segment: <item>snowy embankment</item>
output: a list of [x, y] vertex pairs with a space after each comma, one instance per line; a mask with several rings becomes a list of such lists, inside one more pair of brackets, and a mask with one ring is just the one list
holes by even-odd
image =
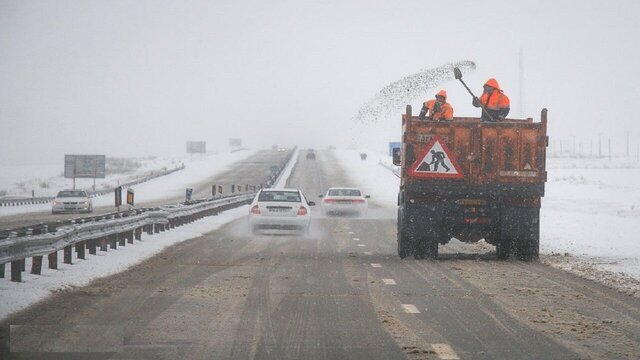
[[[248, 204], [238, 208], [223, 212], [216, 216], [208, 217], [149, 237], [143, 234], [143, 240], [125, 246], [88, 256], [87, 260], [77, 259], [74, 251], [73, 265], [63, 264], [61, 257], [58, 262], [58, 270], [43, 269], [42, 275], [31, 275], [28, 271], [23, 273], [23, 283], [16, 283], [9, 281], [11, 268], [7, 268], [6, 279], [0, 279], [0, 320], [12, 313], [20, 310], [58, 291], [89, 284], [92, 280], [121, 272], [153, 256], [168, 247], [180, 242], [201, 236], [217, 229], [227, 223], [248, 215]], [[244, 151], [239, 153], [217, 156], [215, 161], [193, 162], [185, 171], [179, 179], [164, 179], [162, 184], [149, 184], [149, 191], [159, 188], [184, 191], [185, 184], [195, 183], [227, 168], [232, 162], [248, 156], [249, 152]], [[27, 258], [25, 267], [30, 270], [31, 264], [31, 258]], [[288, 167], [293, 167], [297, 157], [293, 157]], [[282, 175], [285, 182], [291, 172]]]
[[[639, 286], [620, 283], [621, 279], [612, 279], [620, 275], [640, 280], [640, 240], [637, 231], [640, 224], [640, 171], [640, 164], [628, 159], [613, 159], [607, 162], [602, 159], [549, 158], [547, 162], [548, 180], [541, 210], [541, 245], [542, 261], [596, 280], [609, 277], [608, 285], [625, 286]], [[369, 151], [368, 161], [360, 161], [360, 151], [350, 150], [341, 150], [334, 153], [344, 169], [349, 169], [348, 173], [353, 182], [372, 195], [372, 200], [383, 206], [395, 207], [400, 179], [386, 167], [392, 166], [390, 156]]]
[[[178, 198], [184, 196], [185, 189], [209, 178], [214, 175], [223, 171], [236, 162], [252, 155], [256, 151], [250, 150], [232, 152], [225, 152], [196, 157], [192, 160], [184, 160], [185, 169], [133, 186], [136, 202], [139, 203], [170, 198]], [[51, 211], [51, 204], [37, 204], [31, 205], [4, 207], [0, 207], [0, 216], [36, 212]], [[113, 193], [92, 198], [94, 207], [113, 205]], [[119, 178], [113, 177], [103, 184], [110, 186], [117, 186]], [[70, 188], [71, 179], [63, 179], [67, 183], [65, 188]], [[35, 178], [39, 174], [23, 174], [29, 178]], [[90, 180], [82, 179], [86, 182]]]

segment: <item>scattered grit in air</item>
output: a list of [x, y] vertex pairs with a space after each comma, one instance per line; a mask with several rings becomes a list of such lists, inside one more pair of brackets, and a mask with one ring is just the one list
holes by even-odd
[[458, 67], [462, 71], [463, 75], [476, 69], [476, 64], [472, 61], [465, 60], [446, 64], [435, 68], [426, 69], [393, 82], [381, 90], [371, 99], [360, 108], [357, 115], [353, 117], [359, 124], [372, 124], [377, 122], [380, 118], [384, 119], [391, 114], [397, 114], [399, 110], [403, 112], [405, 106], [413, 100], [422, 97], [431, 89], [436, 88], [442, 81], [455, 79], [453, 71], [454, 67]]

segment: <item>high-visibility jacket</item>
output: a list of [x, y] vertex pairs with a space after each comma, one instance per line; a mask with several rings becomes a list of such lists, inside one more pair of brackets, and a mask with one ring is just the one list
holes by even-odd
[[[500, 117], [503, 118], [507, 116], [510, 110], [510, 101], [508, 97], [500, 88], [497, 81], [491, 77], [485, 84], [495, 89], [491, 95], [483, 93], [478, 102], [483, 105], [494, 120]], [[483, 111], [482, 118], [483, 121], [490, 121], [490, 120]]]
[[453, 120], [453, 107], [447, 102], [440, 104], [440, 111], [435, 112], [434, 110], [437, 100], [429, 100], [423, 103], [423, 109], [427, 110], [432, 120], [436, 121], [445, 120]]

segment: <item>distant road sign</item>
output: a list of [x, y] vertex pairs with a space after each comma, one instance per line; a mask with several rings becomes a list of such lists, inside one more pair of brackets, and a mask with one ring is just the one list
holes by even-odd
[[187, 153], [206, 153], [206, 142], [204, 141], [187, 141]]
[[106, 173], [105, 169], [106, 161], [105, 155], [65, 155], [65, 169], [64, 178], [105, 178]]
[[128, 205], [134, 206], [134, 190], [130, 188], [128, 189], [127, 190], [127, 199], [126, 201]]

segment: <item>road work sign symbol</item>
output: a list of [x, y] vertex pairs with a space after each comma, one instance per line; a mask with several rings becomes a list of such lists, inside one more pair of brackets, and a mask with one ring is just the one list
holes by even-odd
[[452, 153], [441, 139], [437, 136], [434, 136], [423, 151], [409, 170], [409, 175], [413, 177], [424, 178], [463, 178], [464, 176], [461, 169]]

